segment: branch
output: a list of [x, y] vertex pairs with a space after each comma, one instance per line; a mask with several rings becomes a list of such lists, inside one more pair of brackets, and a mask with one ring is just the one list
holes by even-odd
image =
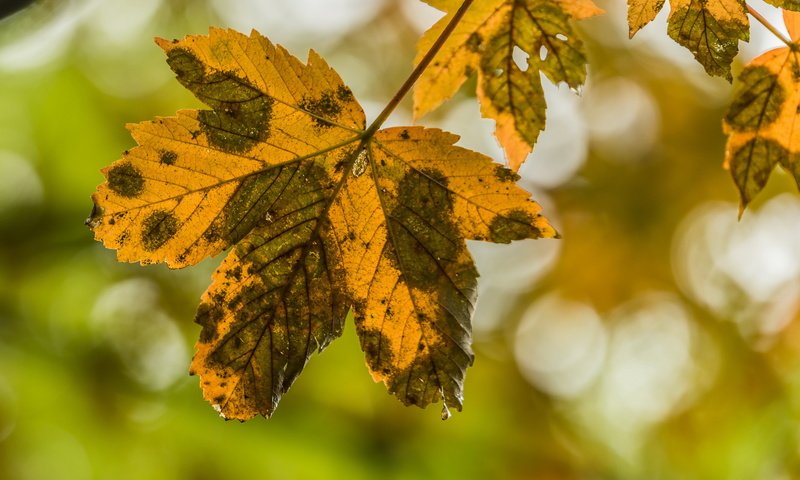
[[795, 48], [795, 44], [789, 39], [756, 10], [748, 4], [747, 6], [748, 13], [761, 23], [765, 27], [779, 39], [784, 43], [791, 48]]
[[464, 1], [429, 50], [376, 119], [372, 122], [362, 135], [362, 139], [368, 139], [372, 137], [402, 100], [434, 58], [451, 34], [466, 12], [474, 0], [464, 0]]

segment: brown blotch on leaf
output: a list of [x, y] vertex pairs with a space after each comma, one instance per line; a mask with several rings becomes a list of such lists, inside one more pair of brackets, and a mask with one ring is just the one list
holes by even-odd
[[162, 151], [160, 155], [160, 163], [167, 165], [173, 165], [176, 161], [178, 156], [176, 152], [170, 151]]
[[466, 247], [456, 240], [459, 236], [457, 229], [452, 220], [452, 201], [451, 194], [447, 189], [448, 181], [442, 172], [434, 169], [425, 169], [408, 173], [398, 184], [398, 205], [389, 216], [389, 224], [397, 257], [398, 267], [403, 273], [405, 281], [411, 286], [427, 291], [436, 290], [442, 281], [447, 281], [443, 269], [455, 268], [454, 260], [459, 258], [459, 252]]
[[350, 102], [353, 98], [353, 94], [350, 88], [343, 85], [340, 85], [337, 89], [337, 97], [340, 101], [345, 102]]
[[515, 209], [501, 215], [497, 215], [490, 223], [491, 241], [498, 243], [508, 243], [514, 240], [518, 240], [528, 238], [537, 238], [541, 237], [541, 232], [534, 224], [534, 217], [530, 213], [520, 209]]
[[391, 340], [379, 330], [375, 329], [364, 329], [359, 332], [359, 336], [362, 350], [365, 354], [366, 361], [371, 371], [387, 375], [394, 369], [394, 360], [391, 345]]
[[226, 278], [232, 279], [236, 281], [241, 281], [242, 274], [242, 270], [241, 266], [238, 265], [233, 268], [229, 270], [225, 273]]
[[324, 92], [320, 98], [316, 99], [310, 99], [306, 98], [301, 101], [298, 106], [302, 109], [314, 115], [313, 119], [319, 127], [329, 127], [333, 125], [332, 120], [340, 114], [342, 109], [341, 104], [337, 101], [332, 92]]
[[725, 116], [725, 120], [735, 131], [753, 131], [771, 124], [778, 119], [786, 97], [785, 91], [779, 80], [777, 75], [764, 66], [749, 66], [743, 70], [739, 77], [739, 90], [736, 94]]
[[119, 195], [128, 198], [134, 198], [141, 194], [144, 189], [144, 179], [140, 171], [129, 162], [124, 162], [114, 166], [108, 171], [107, 176], [109, 188]]
[[483, 41], [481, 35], [474, 31], [467, 39], [466, 45], [469, 50], [473, 52], [479, 52]]
[[424, 348], [420, 351], [418, 346], [417, 356], [411, 365], [403, 369], [392, 371], [387, 383], [388, 390], [397, 396], [403, 404], [416, 406], [423, 408], [432, 403], [445, 400], [448, 406], [461, 410], [460, 392], [452, 390], [463, 378], [463, 372], [460, 368], [449, 365], [445, 362], [437, 363], [444, 371], [440, 371], [434, 366], [433, 353]]
[[202, 238], [210, 243], [213, 243], [221, 239], [222, 237], [221, 227], [218, 222], [213, 222], [203, 233]]
[[[246, 152], [262, 141], [269, 137], [274, 100], [245, 79], [229, 71], [207, 71], [203, 63], [189, 50], [181, 48], [174, 48], [168, 52], [167, 62], [176, 74], [180, 82], [214, 110], [199, 110], [198, 115], [202, 131], [206, 134], [210, 143], [215, 147], [227, 152], [238, 153]], [[192, 133], [193, 139], [197, 135]]]
[[502, 182], [514, 182], [518, 181], [521, 177], [516, 173], [509, 169], [501, 165], [496, 165], [494, 172], [495, 177]]
[[141, 234], [142, 244], [145, 249], [149, 251], [155, 251], [176, 235], [178, 228], [178, 221], [173, 213], [163, 210], [157, 210], [152, 213], [144, 220]]
[[215, 305], [207, 303], [201, 303], [195, 315], [195, 323], [202, 327], [199, 338], [200, 342], [205, 343], [209, 343], [215, 339], [217, 334], [217, 325], [224, 315], [221, 309]]

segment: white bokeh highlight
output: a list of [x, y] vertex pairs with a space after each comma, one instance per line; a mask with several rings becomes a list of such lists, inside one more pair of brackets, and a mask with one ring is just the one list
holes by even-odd
[[158, 302], [159, 289], [154, 282], [143, 278], [134, 278], [113, 284], [100, 293], [92, 310], [90, 324], [102, 341], [107, 342], [119, 356], [129, 375], [143, 386], [154, 391], [166, 389], [186, 375], [186, 360], [188, 353], [181, 332], [172, 318], [160, 309]]
[[608, 342], [606, 329], [597, 312], [587, 304], [563, 299], [557, 294], [548, 294], [529, 307], [523, 315], [514, 339], [514, 356], [521, 373], [532, 385], [556, 397], [573, 399], [584, 393], [595, 381], [603, 366]]

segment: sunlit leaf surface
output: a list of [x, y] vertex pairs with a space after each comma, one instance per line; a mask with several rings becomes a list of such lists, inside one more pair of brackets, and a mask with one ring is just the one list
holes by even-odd
[[179, 111], [177, 115], [128, 126], [139, 145], [103, 171], [108, 179], [94, 194], [95, 210], [88, 221], [98, 239], [117, 251], [120, 260], [145, 263], [164, 262], [176, 269], [231, 248], [200, 303], [196, 320], [202, 327], [191, 370], [200, 376], [205, 398], [226, 418], [247, 419], [259, 414], [269, 417], [310, 356], [341, 334], [346, 314], [351, 309], [370, 372], [404, 403], [422, 406], [440, 400], [460, 411], [465, 370], [472, 362], [470, 321], [476, 293], [477, 272], [464, 242], [469, 239], [503, 242], [556, 235], [529, 194], [514, 184], [519, 176], [484, 156], [453, 145], [459, 137], [435, 129], [397, 127], [366, 135], [363, 111], [339, 76], [313, 51], [305, 64], [254, 31], [249, 37], [230, 30], [212, 29], [208, 36], [192, 36], [179, 41], [157, 40], [181, 83], [212, 109]]

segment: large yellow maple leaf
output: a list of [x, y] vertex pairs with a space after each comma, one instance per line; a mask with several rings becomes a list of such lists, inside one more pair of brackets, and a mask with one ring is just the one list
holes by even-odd
[[466, 238], [499, 242], [556, 235], [529, 194], [515, 184], [517, 175], [482, 155], [453, 145], [459, 137], [439, 130], [415, 127], [366, 130], [363, 110], [337, 74], [312, 50], [305, 64], [254, 31], [249, 37], [231, 30], [211, 29], [209, 36], [191, 36], [179, 41], [157, 40], [181, 83], [212, 109], [179, 111], [176, 115], [128, 126], [138, 145], [103, 171], [107, 179], [93, 196], [95, 208], [88, 222], [98, 240], [117, 251], [119, 260], [144, 263], [163, 262], [176, 269], [231, 248], [202, 299], [195, 321], [203, 326], [190, 371], [200, 376], [204, 396], [225, 418], [248, 419], [258, 414], [269, 416], [314, 351], [320, 350], [340, 334], [350, 309], [372, 375], [404, 403], [422, 406], [442, 399], [446, 406], [461, 408], [464, 373], [472, 361], [470, 322], [476, 291], [477, 273], [465, 244]]

